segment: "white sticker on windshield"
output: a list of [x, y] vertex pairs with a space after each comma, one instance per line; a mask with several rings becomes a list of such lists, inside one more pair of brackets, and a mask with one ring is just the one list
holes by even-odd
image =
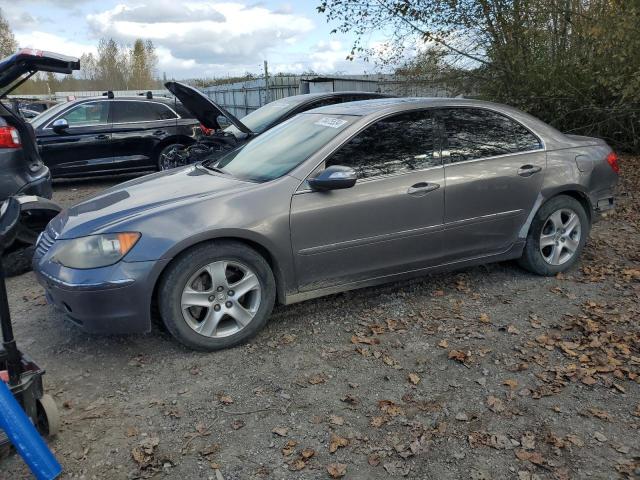
[[324, 117], [314, 123], [316, 124], [315, 125], [323, 126], [333, 128], [339, 128], [345, 124], [347, 123], [347, 121], [341, 119], [328, 117]]

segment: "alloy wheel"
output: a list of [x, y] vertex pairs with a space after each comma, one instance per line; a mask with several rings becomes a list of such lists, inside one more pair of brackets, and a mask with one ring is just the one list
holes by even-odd
[[548, 264], [556, 266], [564, 264], [573, 258], [579, 248], [582, 231], [580, 219], [577, 213], [571, 209], [567, 208], [562, 208], [554, 212], [548, 217], [543, 226], [540, 236], [539, 248], [543, 258]]
[[237, 333], [249, 325], [255, 316], [260, 306], [261, 298], [261, 287], [256, 273], [248, 267], [238, 262], [221, 260], [211, 263], [201, 268], [190, 277], [183, 290], [181, 298], [181, 309], [184, 320], [194, 331], [203, 336], [215, 338], [227, 337]]

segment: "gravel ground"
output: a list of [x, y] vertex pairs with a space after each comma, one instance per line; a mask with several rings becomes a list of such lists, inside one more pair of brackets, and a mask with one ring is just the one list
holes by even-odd
[[[7, 281], [18, 344], [48, 370], [45, 387], [54, 396], [62, 412], [62, 431], [50, 443], [69, 478], [289, 479], [333, 478], [371, 479], [388, 477], [498, 479], [638, 478], [640, 474], [640, 310], [639, 159], [624, 158], [618, 209], [596, 225], [580, 264], [567, 274], [545, 279], [528, 274], [512, 263], [496, 264], [332, 296], [276, 309], [268, 327], [246, 346], [211, 354], [188, 352], [159, 329], [146, 336], [96, 337], [83, 334], [48, 305], [31, 272]], [[68, 205], [118, 181], [109, 179], [100, 181], [56, 183], [56, 200]], [[1, 479], [29, 478], [19, 456], [0, 461]]]

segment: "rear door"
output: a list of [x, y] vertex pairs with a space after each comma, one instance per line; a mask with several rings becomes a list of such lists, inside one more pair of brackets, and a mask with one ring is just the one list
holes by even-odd
[[114, 99], [112, 103], [112, 111], [111, 115], [112, 123], [113, 168], [121, 170], [151, 168], [156, 168], [156, 147], [174, 133], [178, 116], [173, 108], [163, 103], [149, 100], [124, 100]]
[[329, 157], [319, 169], [334, 165], [350, 166], [356, 170], [359, 178], [353, 188], [323, 192], [313, 191], [304, 186], [292, 197], [290, 222], [292, 242], [300, 291], [305, 291], [390, 275], [431, 265], [441, 254], [444, 205], [444, 173], [440, 158], [434, 119], [430, 112], [424, 111], [396, 115], [376, 122], [354, 137]]
[[454, 261], [506, 251], [517, 239], [519, 231], [525, 222], [539, 195], [546, 166], [546, 155], [542, 143], [538, 137], [524, 126], [507, 116], [489, 109], [458, 107], [439, 110], [438, 114], [444, 133], [443, 158], [445, 162], [445, 255], [442, 261]]
[[[110, 169], [112, 164], [111, 127], [109, 120], [110, 100], [93, 100], [77, 104], [51, 119], [38, 130], [37, 139], [42, 159], [51, 170], [53, 176], [60, 175], [98, 172]], [[64, 119], [69, 123], [69, 128], [58, 132], [54, 131], [52, 124], [59, 119]]]

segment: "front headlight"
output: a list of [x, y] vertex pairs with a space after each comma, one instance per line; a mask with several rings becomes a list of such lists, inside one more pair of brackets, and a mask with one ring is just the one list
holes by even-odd
[[69, 240], [59, 240], [60, 246], [58, 250], [53, 256], [52, 260], [57, 262], [66, 267], [80, 269], [88, 269], [108, 266], [116, 263], [124, 257], [133, 247], [139, 239], [142, 234], [135, 232], [126, 232], [122, 233], [118, 233], [88, 236]]

